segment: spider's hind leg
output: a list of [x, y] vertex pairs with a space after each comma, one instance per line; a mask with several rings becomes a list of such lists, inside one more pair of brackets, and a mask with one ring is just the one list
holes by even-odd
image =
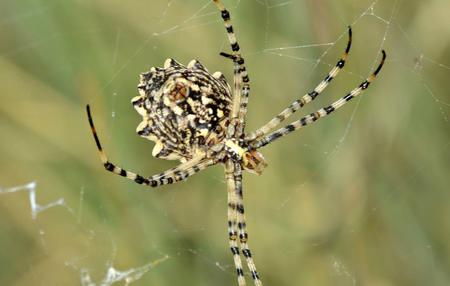
[[234, 90], [233, 105], [231, 117], [238, 119], [237, 130], [237, 134], [238, 138], [243, 132], [245, 127], [245, 116], [247, 112], [248, 99], [250, 92], [250, 81], [247, 70], [245, 65], [245, 61], [240, 52], [240, 47], [237, 40], [231, 20], [230, 14], [220, 0], [212, 0], [220, 11], [227, 33], [229, 42], [232, 50], [232, 54], [220, 53], [220, 55], [233, 60], [234, 66]]
[[168, 170], [162, 173], [147, 177], [126, 170], [110, 162], [100, 143], [91, 114], [89, 104], [86, 108], [88, 118], [91, 129], [100, 157], [105, 169], [113, 173], [127, 178], [139, 184], [155, 187], [163, 185], [170, 184], [184, 180], [190, 176], [210, 166], [215, 164], [214, 159], [205, 159], [202, 157], [197, 157], [193, 159]]

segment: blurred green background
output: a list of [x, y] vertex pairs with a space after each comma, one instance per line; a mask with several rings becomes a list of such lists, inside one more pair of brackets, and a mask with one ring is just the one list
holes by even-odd
[[[353, 24], [354, 40], [349, 62], [344, 71], [318, 99], [299, 113], [309, 113], [336, 99], [361, 82], [376, 65], [382, 48], [388, 52], [388, 59], [377, 82], [362, 96], [332, 116], [266, 147], [263, 151], [270, 165], [261, 176], [245, 174], [244, 187], [251, 247], [264, 285], [450, 285], [450, 140], [449, 131], [450, 95], [450, 4], [449, 0], [405, 1], [223, 0], [230, 9], [252, 80], [248, 119], [248, 129], [257, 128], [321, 80], [343, 51], [346, 41], [346, 25]], [[0, 194], [0, 285], [80, 285], [81, 268], [88, 271], [97, 284], [111, 265], [120, 270], [135, 268], [165, 256], [171, 256], [132, 285], [236, 285], [233, 262], [228, 248], [226, 228], [226, 190], [222, 166], [211, 168], [185, 182], [151, 191], [103, 170], [86, 119], [85, 104], [91, 104], [100, 137], [112, 161], [143, 174], [155, 174], [177, 164], [151, 157], [153, 143], [137, 136], [134, 131], [140, 120], [129, 101], [137, 94], [138, 75], [170, 57], [187, 64], [192, 58], [198, 58], [212, 72], [220, 69], [232, 80], [232, 64], [217, 54], [229, 50], [223, 25], [215, 8], [209, 1], [153, 0], [126, 1], [110, 0], [1, 0], [0, 6], [0, 189], [37, 182], [36, 198], [41, 205], [63, 198], [68, 208], [52, 207], [32, 219], [28, 195], [26, 191]]]

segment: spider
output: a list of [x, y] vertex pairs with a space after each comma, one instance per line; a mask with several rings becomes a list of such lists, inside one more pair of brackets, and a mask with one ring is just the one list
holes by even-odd
[[156, 143], [151, 154], [155, 157], [170, 160], [180, 160], [179, 165], [164, 172], [148, 177], [128, 171], [110, 162], [101, 145], [95, 129], [89, 105], [86, 107], [89, 122], [101, 160], [106, 170], [127, 178], [139, 184], [155, 187], [186, 180], [190, 176], [208, 167], [218, 164], [224, 165], [228, 197], [228, 234], [229, 246], [232, 253], [239, 286], [247, 285], [241, 259], [241, 253], [245, 259], [254, 284], [258, 286], [262, 285], [249, 246], [242, 191], [242, 170], [260, 174], [267, 164], [263, 156], [258, 149], [273, 142], [278, 139], [318, 120], [330, 114], [363, 92], [375, 79], [384, 64], [386, 54], [383, 49], [381, 62], [372, 74], [357, 87], [338, 100], [275, 131], [272, 130], [306, 104], [314, 100], [329, 84], [343, 68], [348, 57], [352, 41], [352, 29], [348, 26], [348, 42], [343, 55], [322, 81], [312, 90], [292, 103], [262, 127], [251, 133], [245, 133], [245, 120], [250, 89], [250, 82], [245, 63], [230, 20], [230, 13], [219, 0], [212, 0], [221, 13], [232, 52], [219, 54], [232, 61], [234, 69], [234, 85], [232, 90], [221, 72], [211, 74], [197, 59], [184, 66], [172, 59], [166, 59], [163, 68], [155, 67], [140, 75], [139, 96], [132, 99], [133, 106], [143, 119], [137, 128], [137, 134]]

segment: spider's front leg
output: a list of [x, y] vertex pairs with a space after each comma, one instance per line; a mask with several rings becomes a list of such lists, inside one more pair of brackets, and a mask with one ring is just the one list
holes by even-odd
[[237, 195], [235, 191], [234, 168], [234, 163], [229, 159], [225, 164], [225, 176], [227, 184], [228, 200], [228, 208], [227, 212], [228, 222], [228, 237], [230, 249], [232, 253], [239, 286], [245, 286], [246, 282], [243, 270], [242, 262], [240, 254], [240, 251], [237, 239], [238, 239], [238, 214], [237, 209], [238, 199]]
[[243, 199], [242, 182], [242, 170], [240, 162], [234, 162], [234, 174], [235, 192], [237, 196], [237, 200], [236, 209], [238, 216], [238, 220], [239, 238], [241, 250], [247, 262], [247, 265], [250, 271], [252, 279], [253, 279], [255, 286], [263, 286], [261, 281], [254, 262], [251, 251], [248, 244], [248, 235], [246, 223], [244, 203]]
[[[240, 162], [235, 162], [230, 159], [225, 163], [225, 171], [227, 183], [228, 197], [228, 218], [229, 240], [231, 252], [232, 252], [238, 278], [238, 285], [241, 286], [245, 285], [245, 279], [240, 256], [240, 251], [245, 258], [249, 270], [255, 286], [261, 286], [263, 285], [256, 268], [248, 242], [248, 234], [247, 230], [243, 198], [242, 185], [242, 170]], [[237, 246], [237, 239], [239, 239], [239, 249]]]
[[308, 103], [312, 101], [318, 97], [338, 74], [344, 67], [349, 54], [352, 42], [352, 30], [350, 26], [348, 28], [348, 40], [346, 48], [344, 52], [339, 60], [336, 64], [329, 72], [321, 82], [312, 90], [300, 98], [291, 103], [289, 106], [268, 122], [257, 130], [245, 136], [245, 138], [248, 142], [259, 138], [267, 134], [274, 128], [293, 114], [298, 110]]
[[315, 122], [319, 119], [329, 115], [346, 104], [348, 102], [359, 95], [365, 90], [369, 87], [369, 86], [376, 78], [383, 66], [386, 58], [386, 54], [384, 50], [382, 50], [382, 58], [378, 66], [374, 72], [364, 81], [360, 85], [349, 92], [348, 94], [327, 106], [318, 110], [317, 111], [305, 116], [298, 120], [291, 123], [286, 126], [275, 131], [270, 133], [262, 138], [254, 140], [248, 143], [253, 149], [257, 149], [271, 143], [279, 138], [280, 138], [314, 122]]
[[102, 162], [106, 170], [118, 175], [125, 177], [139, 184], [146, 185], [153, 187], [170, 184], [184, 180], [187, 178], [216, 163], [213, 159], [209, 159], [199, 156], [166, 171], [162, 173], [147, 177], [142, 176], [133, 172], [128, 171], [110, 162], [100, 143], [91, 114], [89, 104], [86, 108], [88, 119], [95, 142]]

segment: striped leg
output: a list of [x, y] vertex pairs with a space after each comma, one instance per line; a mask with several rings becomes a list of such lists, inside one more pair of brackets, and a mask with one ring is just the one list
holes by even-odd
[[243, 133], [245, 125], [244, 119], [247, 112], [247, 107], [250, 90], [250, 82], [245, 64], [245, 60], [240, 53], [240, 47], [237, 41], [231, 21], [229, 12], [219, 0], [213, 0], [213, 1], [221, 12], [221, 16], [224, 22], [232, 52], [232, 54], [221, 53], [221, 55], [233, 60], [235, 66], [234, 71], [234, 93], [232, 113], [232, 118], [238, 118], [237, 131], [238, 136]]
[[159, 174], [154, 175], [150, 177], [145, 177], [135, 173], [125, 170], [122, 168], [117, 166], [109, 161], [106, 154], [103, 150], [95, 128], [91, 114], [89, 105], [87, 105], [87, 114], [92, 133], [94, 137], [100, 156], [100, 158], [106, 170], [118, 175], [125, 177], [139, 184], [147, 185], [152, 187], [156, 187], [161, 185], [170, 184], [184, 180], [188, 177], [210, 166], [215, 164], [214, 159], [204, 159], [200, 156], [177, 166]]
[[250, 143], [251, 147], [256, 149], [264, 146], [274, 141], [279, 138], [284, 136], [294, 131], [312, 123], [319, 119], [328, 115], [345, 104], [352, 99], [368, 88], [371, 83], [375, 80], [377, 75], [381, 69], [383, 65], [386, 58], [386, 54], [384, 50], [382, 52], [382, 59], [380, 63], [374, 73], [370, 76], [356, 88], [343, 97], [336, 101], [330, 105], [306, 116], [294, 122], [267, 135], [261, 139], [258, 139]]
[[238, 217], [237, 206], [238, 199], [235, 191], [234, 170], [234, 164], [232, 161], [228, 160], [225, 165], [225, 174], [227, 183], [228, 199], [228, 227], [229, 243], [230, 249], [233, 255], [234, 264], [236, 269], [238, 281], [238, 286], [245, 286], [246, 284], [241, 261], [240, 252], [238, 245], [237, 238], [237, 221]]
[[247, 135], [246, 135], [245, 139], [250, 141], [261, 137], [270, 132], [274, 128], [302, 107], [308, 103], [312, 101], [323, 91], [338, 74], [340, 70], [342, 70], [346, 62], [351, 47], [352, 39], [352, 31], [350, 25], [348, 28], [348, 40], [347, 45], [345, 51], [340, 59], [330, 72], [327, 75], [311, 92], [309, 92], [299, 99], [296, 100], [289, 106], [280, 113], [266, 124], [257, 130]]
[[242, 186], [242, 171], [240, 163], [234, 163], [234, 172], [235, 192], [237, 197], [237, 201], [236, 208], [238, 215], [238, 226], [239, 232], [240, 248], [243, 254], [246, 259], [248, 267], [255, 285], [258, 286], [262, 286], [262, 282], [257, 271], [251, 252], [248, 245], [248, 235], [246, 225], [246, 218], [245, 220]]

